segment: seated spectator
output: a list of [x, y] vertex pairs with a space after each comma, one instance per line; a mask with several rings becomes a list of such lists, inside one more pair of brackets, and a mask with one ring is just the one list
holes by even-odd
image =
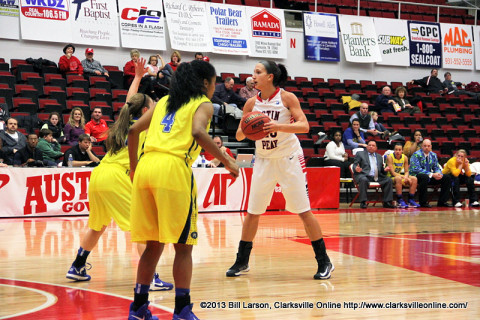
[[49, 116], [48, 121], [40, 128], [43, 129], [48, 129], [52, 132], [53, 142], [63, 143], [65, 141], [65, 137], [63, 131], [63, 127], [60, 121], [60, 114], [56, 112], [52, 112]]
[[203, 53], [199, 52], [196, 52], [194, 56], [194, 59], [197, 60], [204, 60], [204, 56]]
[[382, 124], [378, 122], [378, 113], [374, 111], [372, 111], [369, 113], [375, 126], [375, 130], [380, 134], [383, 139], [388, 139], [390, 135], [390, 132]]
[[[157, 76], [158, 75], [163, 77], [162, 73], [159, 74], [159, 70], [160, 71], [164, 68], [165, 64], [163, 58], [158, 54], [156, 55], [151, 55], [149, 58], [148, 63], [146, 67], [147, 71], [144, 75], [144, 77], [150, 76], [151, 80], [156, 80]], [[158, 63], [159, 59], [161, 61], [161, 65], [159, 67]]]
[[39, 140], [37, 145], [37, 149], [42, 152], [44, 161], [50, 162], [46, 164], [50, 166], [53, 164], [54, 166], [60, 162], [60, 158], [64, 155], [61, 151], [61, 147], [59, 143], [53, 138], [53, 134], [51, 130], [47, 129], [41, 129], [39, 133]]
[[395, 101], [391, 94], [391, 90], [390, 87], [386, 86], [382, 88], [382, 94], [377, 97], [375, 101], [375, 110], [379, 112], [379, 113], [390, 112], [396, 113], [400, 111], [399, 106], [395, 106]]
[[102, 109], [99, 107], [95, 107], [92, 114], [92, 118], [85, 126], [85, 130], [84, 130], [86, 134], [90, 135], [91, 141], [94, 143], [98, 143], [103, 145], [103, 142], [107, 139], [108, 133], [108, 126], [105, 120], [102, 119], [103, 114], [102, 113]]
[[58, 65], [60, 72], [64, 74], [74, 74], [83, 75], [84, 70], [82, 64], [79, 59], [72, 55], [75, 51], [75, 47], [71, 44], [67, 44], [63, 49], [64, 55], [60, 57]]
[[457, 151], [455, 156], [448, 160], [443, 169], [443, 174], [449, 176], [452, 182], [452, 197], [453, 203], [455, 207], [462, 207], [462, 203], [460, 201], [460, 185], [466, 184], [469, 198], [470, 206], [475, 207], [480, 206], [478, 201], [478, 197], [475, 192], [474, 178], [471, 170], [469, 161], [466, 156], [466, 151], [462, 149]]
[[349, 159], [348, 155], [345, 151], [344, 146], [342, 142], [342, 131], [336, 128], [333, 132], [331, 139], [333, 139], [326, 145], [325, 157], [324, 162], [325, 166], [332, 166], [340, 168], [340, 178], [350, 178], [351, 176], [348, 159]]
[[64, 130], [65, 138], [65, 142], [71, 146], [73, 146], [77, 144], [80, 135], [85, 133], [85, 120], [83, 112], [80, 108], [76, 107], [72, 109], [67, 125], [65, 125]]
[[98, 165], [100, 162], [99, 158], [96, 155], [92, 150], [92, 146], [90, 136], [86, 134], [81, 134], [78, 139], [78, 143], [74, 146], [66, 151], [64, 155], [63, 163], [63, 167], [68, 167], [68, 161], [69, 155], [72, 155], [73, 160], [72, 167], [93, 166]]
[[3, 151], [4, 162], [8, 165], [13, 165], [14, 158], [14, 154], [19, 150], [25, 147], [27, 143], [26, 138], [23, 134], [17, 131], [18, 127], [18, 121], [14, 118], [8, 118], [7, 121], [7, 126], [5, 131], [0, 131], [0, 138], [3, 142], [2, 153]]
[[[409, 175], [409, 162], [407, 157], [403, 153], [403, 148], [401, 143], [396, 143], [394, 147], [394, 152], [389, 154], [387, 157], [387, 166], [390, 170], [386, 174], [393, 179], [392, 180], [395, 185], [396, 193], [397, 197], [398, 207], [402, 208], [406, 208], [410, 206], [416, 208], [421, 206], [415, 202], [415, 193], [417, 189], [417, 177]], [[408, 186], [409, 188], [408, 204], [404, 201], [402, 193], [403, 186]]]
[[419, 130], [415, 130], [412, 134], [410, 140], [405, 143], [403, 150], [403, 154], [405, 155], [410, 159], [415, 152], [421, 149], [422, 144], [423, 140], [423, 135], [421, 131]]
[[9, 111], [8, 105], [4, 103], [0, 103], [0, 130], [4, 130], [6, 121], [10, 116]]
[[129, 88], [135, 76], [135, 64], [138, 60], [140, 58], [140, 54], [139, 50], [135, 49], [131, 49], [130, 54], [131, 60], [126, 63], [123, 69], [124, 75], [125, 84], [125, 88]]
[[358, 148], [366, 148], [367, 146], [365, 142], [365, 139], [364, 134], [360, 129], [360, 123], [359, 119], [353, 119], [349, 128], [346, 129], [343, 135], [343, 140], [344, 148], [352, 150]]
[[421, 109], [417, 106], [411, 105], [409, 101], [405, 98], [407, 93], [406, 88], [399, 86], [401, 87], [397, 87], [395, 91], [395, 95], [394, 99], [395, 101], [401, 109], [401, 112], [407, 113], [411, 115], [415, 114], [416, 113], [421, 113]]
[[109, 77], [109, 73], [108, 72], [102, 65], [98, 60], [94, 60], [93, 56], [94, 52], [93, 48], [87, 48], [85, 52], [86, 59], [82, 60], [81, 63], [83, 67], [85, 76], [104, 76], [110, 83], [112, 89], [118, 88], [118, 84], [117, 84]]
[[465, 89], [466, 83], [456, 82], [452, 80], [451, 72], [447, 72], [443, 75], [445, 79], [443, 83], [447, 88], [447, 89], [448, 94], [453, 94], [457, 96], [460, 95], [467, 95], [473, 97], [477, 99], [480, 99], [480, 93], [477, 93], [469, 91], [462, 89], [458, 89], [459, 86]]
[[383, 194], [383, 208], [395, 208], [391, 202], [393, 197], [392, 186], [392, 179], [391, 179], [385, 175], [391, 169], [387, 166], [384, 170], [382, 156], [376, 152], [377, 148], [376, 142], [373, 139], [367, 142], [367, 149], [356, 153], [353, 166], [352, 167], [354, 174], [354, 178], [358, 186], [360, 206], [360, 208], [365, 209], [367, 208], [367, 192], [371, 182], [378, 182], [382, 188]]
[[369, 113], [369, 107], [367, 103], [361, 103], [360, 106], [359, 111], [353, 114], [350, 118], [350, 123], [352, 123], [354, 119], [358, 119], [358, 120], [360, 124], [360, 129], [363, 133], [367, 133], [374, 136], [379, 134], [379, 132], [375, 129], [375, 125]]
[[[220, 136], [216, 136], [212, 139], [218, 147], [225, 153], [229, 155], [231, 158], [235, 159], [235, 157], [229, 148], [228, 148], [223, 145], [223, 141], [221, 137]], [[217, 159], [207, 151], [205, 151], [204, 154], [205, 159], [210, 162], [210, 167], [217, 167], [223, 164]]]
[[173, 75], [181, 61], [181, 56], [179, 52], [175, 50], [171, 55], [171, 61], [165, 65], [164, 69], [170, 73], [170, 75]]
[[258, 90], [254, 88], [254, 82], [252, 77], [248, 77], [246, 80], [246, 86], [241, 88], [238, 95], [246, 100], [250, 99], [250, 98], [255, 96], [258, 94]]
[[421, 86], [426, 90], [427, 94], [434, 93], [439, 94], [443, 94], [447, 92], [447, 87], [442, 83], [440, 79], [438, 79], [438, 69], [432, 69], [431, 72], [430, 76], [427, 76], [421, 79], [416, 80], [412, 80], [408, 83], [412, 84], [416, 84]]
[[226, 77], [223, 84], [216, 85], [215, 89], [214, 94], [211, 100], [213, 104], [214, 110], [214, 115], [218, 116], [221, 114], [235, 114], [235, 110], [244, 105], [246, 99], [241, 97], [233, 91], [234, 81], [232, 77]]
[[418, 180], [418, 189], [420, 206], [426, 208], [432, 207], [427, 202], [428, 194], [427, 189], [429, 185], [441, 184], [441, 189], [438, 201], [438, 207], [448, 207], [452, 206], [447, 203], [449, 196], [451, 185], [451, 179], [446, 175], [442, 174], [442, 170], [438, 163], [437, 155], [431, 151], [432, 147], [431, 141], [429, 139], [425, 139], [422, 144], [422, 148], [413, 154], [410, 160], [409, 172], [410, 176], [416, 176]]
[[3, 146], [3, 142], [1, 138], [0, 139], [0, 167], [8, 167], [8, 166], [5, 162], [4, 164], [5, 158], [5, 156], [2, 150]]
[[42, 152], [36, 148], [38, 143], [38, 138], [36, 134], [29, 134], [27, 140], [27, 145], [23, 148], [19, 150], [15, 153], [14, 157], [14, 161], [13, 165], [16, 167], [26, 167], [24, 166], [33, 167], [44, 167], [44, 161]]

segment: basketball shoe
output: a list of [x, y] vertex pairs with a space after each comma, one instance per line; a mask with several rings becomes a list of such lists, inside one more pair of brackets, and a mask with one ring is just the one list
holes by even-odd
[[226, 277], [235, 277], [240, 275], [240, 273], [249, 271], [249, 259], [253, 244], [252, 242], [240, 241], [236, 260], [233, 266], [228, 269], [226, 273]]
[[160, 279], [158, 273], [155, 273], [149, 289], [151, 291], [165, 291], [172, 290], [173, 288], [173, 284], [171, 283], [165, 282]]
[[89, 281], [91, 278], [90, 274], [89, 276], [86, 271], [91, 269], [92, 267], [90, 263], [85, 263], [87, 264], [78, 269], [73, 266], [73, 263], [72, 265], [68, 271], [66, 275], [66, 278], [77, 281]]
[[418, 208], [421, 206], [417, 203], [416, 203], [414, 199], [409, 199], [408, 203], [410, 207]]
[[317, 272], [314, 276], [314, 279], [319, 280], [325, 280], [330, 278], [331, 276], [331, 272], [333, 272], [335, 268], [333, 264], [329, 261], [327, 262], [326, 262], [321, 265], [319, 263], [318, 267]]
[[148, 302], [143, 305], [136, 311], [132, 310], [133, 305], [133, 301], [130, 306], [129, 315], [128, 320], [158, 320], [159, 318], [155, 316], [153, 316], [148, 308], [149, 302]]
[[179, 314], [174, 314], [172, 320], [199, 320], [199, 318], [192, 312], [193, 304], [191, 304], [184, 307]]
[[398, 203], [397, 207], [400, 208], [408, 208], [408, 206], [403, 199], [399, 199], [398, 202]]

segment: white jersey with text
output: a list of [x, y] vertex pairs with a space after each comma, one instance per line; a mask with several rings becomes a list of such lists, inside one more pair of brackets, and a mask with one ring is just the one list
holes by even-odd
[[[296, 135], [292, 133], [280, 132], [274, 132], [262, 139], [256, 141], [256, 156], [266, 158], [277, 158], [290, 156], [296, 150], [302, 150], [300, 143]], [[258, 111], [263, 113], [278, 123], [285, 124], [293, 123], [294, 120], [289, 109], [285, 107], [281, 98], [282, 89], [277, 89], [271, 97], [265, 100], [260, 97], [260, 93], [257, 94], [255, 104], [252, 111]]]

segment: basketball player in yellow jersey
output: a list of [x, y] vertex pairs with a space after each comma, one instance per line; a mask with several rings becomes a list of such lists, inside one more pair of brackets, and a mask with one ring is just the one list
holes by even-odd
[[[144, 94], [136, 93], [144, 73], [145, 60], [139, 60], [136, 66], [136, 75], [127, 94], [127, 102], [122, 108], [118, 118], [114, 125], [109, 131], [108, 138], [106, 142], [108, 151], [98, 167], [93, 170], [90, 181], [89, 188], [90, 211], [88, 224], [90, 228], [83, 238], [75, 260], [67, 273], [66, 278], [78, 281], [89, 281], [92, 277], [86, 273], [86, 261], [89, 254], [96, 245], [112, 218], [123, 231], [130, 231], [130, 208], [132, 184], [128, 174], [129, 168], [128, 150], [125, 144], [128, 128], [147, 110], [154, 105], [152, 99]], [[170, 283], [161, 281], [157, 273], [151, 285], [151, 290], [171, 290], [174, 286]], [[145, 244], [138, 244], [138, 249], [140, 256], [145, 249]]]
[[[213, 107], [210, 100], [215, 89], [216, 72], [213, 66], [207, 62], [196, 60], [189, 63], [181, 63], [171, 79], [170, 94], [159, 101], [155, 107], [149, 110], [129, 129], [128, 144], [130, 160], [130, 174], [133, 180], [133, 188], [131, 212], [132, 241], [146, 242], [147, 246], [139, 262], [133, 303], [131, 304], [128, 319], [158, 319], [148, 311], [148, 288], [165, 243], [173, 243], [176, 252], [173, 267], [173, 274], [175, 282], [175, 307], [173, 319], [197, 319], [192, 310], [193, 304], [190, 303], [190, 285], [192, 273], [192, 245], [196, 244], [198, 235], [196, 225], [198, 210], [196, 200], [196, 187], [191, 165], [203, 148], [223, 163], [232, 176], [238, 177], [238, 167], [235, 162], [219, 149], [207, 133], [208, 127], [213, 114]], [[148, 128], [148, 134], [145, 142], [144, 153], [138, 162], [136, 154], [140, 132]]]
[[[396, 143], [394, 147], [394, 152], [387, 156], [387, 165], [390, 169], [387, 174], [392, 177], [395, 187], [397, 196], [398, 208], [405, 208], [412, 207], [417, 208], [421, 206], [414, 200], [417, 187], [417, 177], [409, 175], [409, 168], [408, 157], [403, 154], [403, 147], [401, 143]], [[408, 205], [404, 200], [402, 194], [402, 190], [403, 186], [409, 186], [409, 192]]]

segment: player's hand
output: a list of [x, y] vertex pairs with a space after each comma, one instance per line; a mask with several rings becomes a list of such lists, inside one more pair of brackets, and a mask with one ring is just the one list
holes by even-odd
[[390, 171], [391, 168], [388, 166], [384, 168], [384, 171]]
[[272, 120], [272, 121], [269, 122], [265, 124], [263, 128], [264, 132], [269, 133], [276, 132], [280, 130], [280, 125], [276, 122]]
[[223, 164], [225, 165], [225, 167], [229, 172], [232, 177], [237, 178], [239, 175], [239, 166], [238, 166], [233, 158], [228, 158], [228, 162]]
[[135, 68], [135, 76], [138, 77], [142, 78], [144, 74], [148, 72], [148, 68], [145, 68], [146, 61], [144, 58], [140, 58], [136, 61], [138, 62], [134, 62]]

